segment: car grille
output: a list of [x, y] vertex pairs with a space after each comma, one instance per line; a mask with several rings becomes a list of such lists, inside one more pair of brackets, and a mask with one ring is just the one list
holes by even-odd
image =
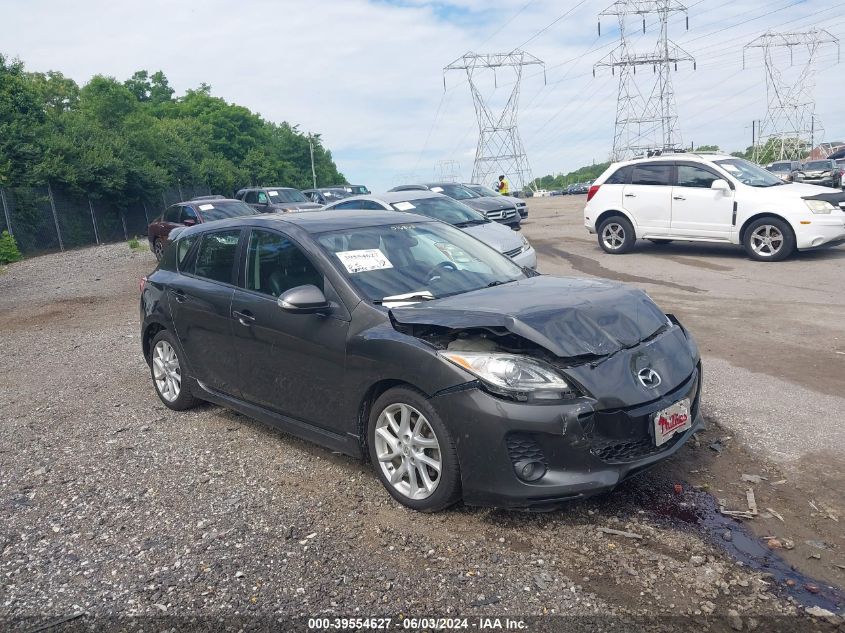
[[668, 406], [667, 401], [675, 402], [687, 397], [692, 401], [691, 414], [694, 421], [697, 417], [700, 404], [699, 392], [700, 384], [700, 372], [696, 371], [685, 385], [665, 397], [663, 404], [650, 408], [647, 412], [641, 413], [642, 407], [635, 407], [634, 409], [596, 412], [585, 423], [585, 432], [590, 442], [590, 452], [605, 463], [614, 464], [633, 462], [668, 450], [681, 441], [683, 434], [676, 435], [660, 446], [655, 446], [651, 427], [653, 414], [665, 405]]
[[514, 257], [518, 255], [522, 252], [522, 247], [518, 247], [520, 248], [513, 249], [505, 252], [503, 253], [508, 257]]
[[548, 464], [541, 448], [531, 435], [524, 433], [511, 433], [506, 436], [506, 443], [510, 459], [514, 465], [519, 462], [539, 462], [548, 468]]
[[516, 210], [512, 208], [504, 208], [502, 209], [494, 210], [486, 212], [486, 217], [491, 220], [495, 220], [510, 219], [516, 215]]

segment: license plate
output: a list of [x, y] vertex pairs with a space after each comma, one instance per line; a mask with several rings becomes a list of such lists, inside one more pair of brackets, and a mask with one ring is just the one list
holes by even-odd
[[669, 440], [676, 434], [689, 429], [692, 425], [692, 420], [690, 412], [690, 403], [689, 399], [684, 399], [656, 413], [653, 418], [655, 445], [660, 446]]

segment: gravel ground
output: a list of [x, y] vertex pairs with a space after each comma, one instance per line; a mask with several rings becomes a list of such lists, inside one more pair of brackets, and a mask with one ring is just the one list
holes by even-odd
[[[651, 501], [664, 498], [679, 508], [696, 502], [670, 493], [674, 473], [696, 449], [687, 447], [672, 461], [625, 485], [617, 493], [541, 515], [461, 507], [433, 516], [411, 512], [392, 502], [368, 466], [277, 432], [217, 406], [205, 405], [186, 413], [169, 412], [157, 399], [139, 349], [137, 279], [155, 266], [151, 253], [116, 244], [37, 258], [9, 266], [0, 273], [0, 328], [4, 350], [0, 367], [0, 617], [10, 625], [28, 617], [53, 618], [80, 611], [101, 616], [378, 616], [578, 615], [605, 618], [689, 616], [683, 627], [710, 626], [713, 631], [759, 628], [767, 621], [804, 630], [825, 622], [808, 618], [794, 600], [772, 590], [771, 578], [737, 563], [695, 527], [672, 520]], [[644, 538], [634, 539], [600, 533], [597, 526], [633, 532]], [[665, 623], [634, 620], [644, 627], [665, 628]]]

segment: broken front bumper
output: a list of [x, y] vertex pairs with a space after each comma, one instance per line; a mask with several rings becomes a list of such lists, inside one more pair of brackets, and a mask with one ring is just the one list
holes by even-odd
[[[625, 479], [674, 454], [701, 425], [700, 406], [701, 369], [699, 364], [694, 373], [678, 387], [657, 400], [625, 409], [597, 411], [584, 399], [565, 404], [547, 405], [525, 404], [499, 399], [476, 387], [451, 392], [436, 396], [431, 401], [452, 431], [459, 457], [464, 500], [467, 504], [522, 508], [541, 508], [611, 490]], [[652, 418], [655, 413], [684, 398], [690, 398], [693, 427], [658, 447], [653, 443]], [[527, 461], [543, 463], [545, 474], [535, 481], [526, 481], [517, 475], [517, 465]]]

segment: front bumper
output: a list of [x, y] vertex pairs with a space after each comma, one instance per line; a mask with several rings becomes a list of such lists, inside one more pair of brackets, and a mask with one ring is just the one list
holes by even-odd
[[[565, 501], [581, 498], [612, 490], [623, 480], [673, 455], [701, 425], [700, 407], [701, 365], [676, 389], [657, 400], [626, 409], [597, 411], [587, 399], [581, 399], [558, 405], [530, 405], [499, 399], [474, 386], [436, 396], [431, 401], [449, 426], [455, 438], [460, 463], [464, 501], [468, 504], [518, 508], [549, 508]], [[688, 396], [691, 401], [692, 428], [672, 438], [660, 447], [655, 447], [651, 432], [653, 414]], [[525, 460], [540, 461], [546, 466], [545, 475], [533, 482], [524, 481], [516, 475], [515, 464]]]
[[841, 214], [831, 214], [830, 216], [814, 215], [808, 224], [793, 224], [796, 240], [796, 245], [799, 250], [804, 250], [827, 246], [833, 246], [845, 240], [845, 217]]
[[533, 247], [529, 247], [527, 250], [512, 258], [513, 261], [520, 266], [529, 268], [533, 270], [537, 268], [537, 259], [536, 252]]

